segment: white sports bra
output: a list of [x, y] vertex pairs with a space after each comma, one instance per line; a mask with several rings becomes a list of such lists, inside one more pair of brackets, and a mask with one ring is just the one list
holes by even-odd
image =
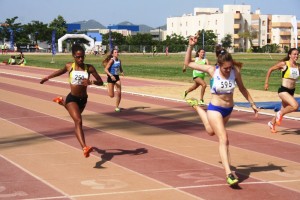
[[211, 88], [210, 90], [212, 94], [229, 94], [234, 92], [235, 86], [236, 85], [235, 80], [235, 71], [233, 67], [231, 71], [228, 79], [222, 78], [220, 75], [220, 67], [218, 66], [216, 66], [216, 70], [215, 70], [213, 78], [211, 82]]

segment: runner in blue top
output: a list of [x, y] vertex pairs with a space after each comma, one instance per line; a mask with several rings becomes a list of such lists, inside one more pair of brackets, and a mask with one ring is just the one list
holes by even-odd
[[[108, 56], [104, 59], [102, 63], [105, 68], [105, 72], [107, 75], [108, 89], [108, 93], [111, 98], [113, 98], [115, 95], [116, 92], [116, 106], [115, 110], [116, 112], [120, 112], [121, 111], [119, 107], [121, 100], [121, 81], [119, 75], [125, 76], [124, 75], [121, 62], [121, 61], [118, 57], [118, 51], [117, 49], [113, 49]], [[116, 89], [116, 91], [113, 90]]]
[[[200, 104], [203, 105], [204, 105], [204, 99], [203, 99], [207, 85], [205, 81], [204, 82], [205, 74], [205, 73], [199, 70], [195, 70], [194, 68], [193, 73], [193, 78], [194, 84], [184, 92], [184, 98], [191, 92], [198, 88], [201, 84], [200, 100]], [[205, 64], [209, 65], [209, 63], [208, 59], [205, 58], [205, 52], [203, 49], [199, 49], [196, 53], [195, 62], [199, 64]], [[184, 64], [183, 72], [187, 71], [186, 70], [186, 68]]]
[[240, 69], [242, 67], [242, 63], [234, 61], [230, 53], [223, 49], [216, 49], [217, 61], [218, 66], [204, 65], [198, 64], [195, 62], [191, 61], [191, 54], [193, 46], [197, 43], [198, 36], [189, 37], [189, 46], [186, 53], [185, 60], [185, 65], [193, 69], [202, 70], [200, 71], [206, 72], [213, 78], [211, 91], [212, 95], [211, 101], [209, 104], [206, 112], [198, 105], [198, 101], [195, 99], [188, 99], [186, 102], [196, 110], [202, 121], [208, 134], [212, 136], [216, 134], [219, 140], [219, 152], [222, 164], [225, 170], [227, 183], [231, 186], [237, 184], [238, 180], [232, 173], [230, 168], [229, 147], [229, 142], [227, 133], [225, 126], [229, 119], [234, 105], [233, 94], [235, 86], [238, 86], [241, 93], [250, 103], [257, 117], [258, 110], [248, 91], [245, 87], [242, 80]]

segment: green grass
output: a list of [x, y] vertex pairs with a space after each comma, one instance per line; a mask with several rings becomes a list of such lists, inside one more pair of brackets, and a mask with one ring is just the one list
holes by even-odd
[[[182, 69], [184, 61], [184, 54], [172, 54], [167, 57], [164, 54], [153, 57], [150, 55], [120, 54], [119, 58], [121, 59], [124, 71], [126, 76], [175, 81], [186, 82], [192, 82], [192, 70], [188, 68], [186, 73], [182, 73]], [[243, 63], [242, 74], [245, 86], [249, 89], [264, 90], [264, 86], [265, 76], [269, 68], [286, 55], [284, 54], [256, 54], [236, 53], [232, 55], [235, 60]], [[53, 58], [56, 63], [50, 63], [52, 59], [52, 55], [50, 54], [41, 55], [35, 54], [25, 54], [28, 65], [49, 68], [62, 68], [66, 62], [73, 61], [70, 54], [57, 55]], [[104, 74], [104, 69], [101, 63], [105, 56], [99, 56], [87, 55], [85, 62], [94, 65], [100, 74]], [[271, 74], [269, 85], [269, 91], [277, 91], [277, 90], [281, 83], [280, 72], [276, 71]], [[215, 64], [215, 55], [208, 52], [207, 57], [211, 64]], [[3, 61], [8, 60], [10, 55], [1, 55], [0, 60]], [[300, 93], [299, 88], [295, 90], [298, 95]]]

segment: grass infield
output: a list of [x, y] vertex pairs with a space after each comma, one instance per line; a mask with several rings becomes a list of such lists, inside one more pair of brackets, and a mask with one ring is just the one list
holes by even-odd
[[[130, 54], [120, 53], [119, 58], [121, 59], [123, 68], [126, 76], [174, 81], [185, 82], [192, 82], [192, 70], [188, 69], [184, 74], [182, 71], [184, 60], [184, 53], [173, 54], [169, 54], [169, 56], [165, 56], [164, 54], [160, 54], [153, 57], [152, 54]], [[264, 90], [264, 86], [265, 76], [269, 68], [283, 58], [287, 54], [266, 54], [268, 53], [261, 54], [233, 53], [233, 58], [238, 61], [243, 63], [242, 74], [245, 86], [249, 89]], [[24, 52], [27, 61], [27, 65], [48, 68], [62, 68], [66, 62], [73, 61], [71, 54], [57, 54], [53, 58], [51, 54], [42, 54], [28, 53]], [[103, 56], [86, 55], [85, 62], [94, 65], [100, 74], [104, 74], [104, 69], [101, 63], [105, 57]], [[280, 85], [281, 81], [280, 72], [276, 71], [271, 74], [269, 85], [269, 91], [276, 91]], [[216, 61], [214, 53], [207, 53], [207, 58], [212, 65]], [[7, 61], [11, 54], [9, 55], [0, 55], [0, 61]], [[296, 88], [296, 93], [300, 94], [300, 89]], [[51, 63], [52, 59], [53, 59], [55, 63]], [[206, 77], [206, 82], [210, 78]]]

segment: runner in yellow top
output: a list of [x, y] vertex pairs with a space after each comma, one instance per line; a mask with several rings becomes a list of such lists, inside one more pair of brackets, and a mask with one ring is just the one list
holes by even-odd
[[[72, 48], [72, 55], [74, 59], [74, 62], [70, 62], [66, 64], [63, 68], [58, 70], [54, 72], [50, 75], [44, 78], [39, 82], [42, 84], [52, 78], [59, 76], [68, 72], [69, 74], [69, 80], [71, 91], [67, 96], [65, 102], [62, 97], [57, 97], [52, 100], [62, 105], [66, 108], [73, 120], [75, 124], [75, 130], [76, 136], [82, 148], [85, 157], [89, 157], [90, 152], [92, 152], [93, 148], [86, 145], [84, 134], [82, 127], [82, 118], [81, 114], [83, 111], [86, 105], [88, 97], [87, 92], [87, 86], [92, 84], [99, 85], [103, 85], [103, 82], [101, 78], [93, 65], [87, 64], [84, 63], [85, 56], [85, 52], [83, 48], [79, 45], [75, 44]], [[96, 80], [90, 80], [90, 75], [91, 73]]]
[[[200, 105], [204, 105], [204, 96], [207, 85], [205, 81], [204, 80], [205, 76], [205, 72], [204, 72], [197, 70], [193, 70], [193, 76], [194, 84], [184, 92], [184, 98], [186, 98], [187, 94], [196, 89], [201, 85], [202, 86], [200, 94], [200, 102], [199, 100]], [[205, 52], [203, 49], [199, 49], [196, 53], [196, 55], [195, 62], [198, 64], [204, 64], [209, 65], [209, 61], [205, 58]], [[187, 71], [186, 70], [186, 68], [184, 64], [183, 72]]]
[[275, 124], [280, 125], [282, 120], [283, 116], [287, 114], [298, 110], [299, 106], [298, 103], [294, 97], [296, 82], [299, 77], [299, 70], [300, 66], [297, 62], [299, 55], [299, 51], [295, 48], [291, 48], [288, 52], [287, 56], [275, 65], [270, 68], [267, 73], [265, 83], [265, 87], [264, 85], [265, 90], [268, 90], [269, 86], [268, 84], [271, 73], [275, 70], [281, 70], [282, 82], [281, 86], [278, 90], [278, 95], [282, 102], [282, 105], [280, 111], [278, 111], [270, 122], [267, 123], [270, 128], [272, 133], [276, 133]]

